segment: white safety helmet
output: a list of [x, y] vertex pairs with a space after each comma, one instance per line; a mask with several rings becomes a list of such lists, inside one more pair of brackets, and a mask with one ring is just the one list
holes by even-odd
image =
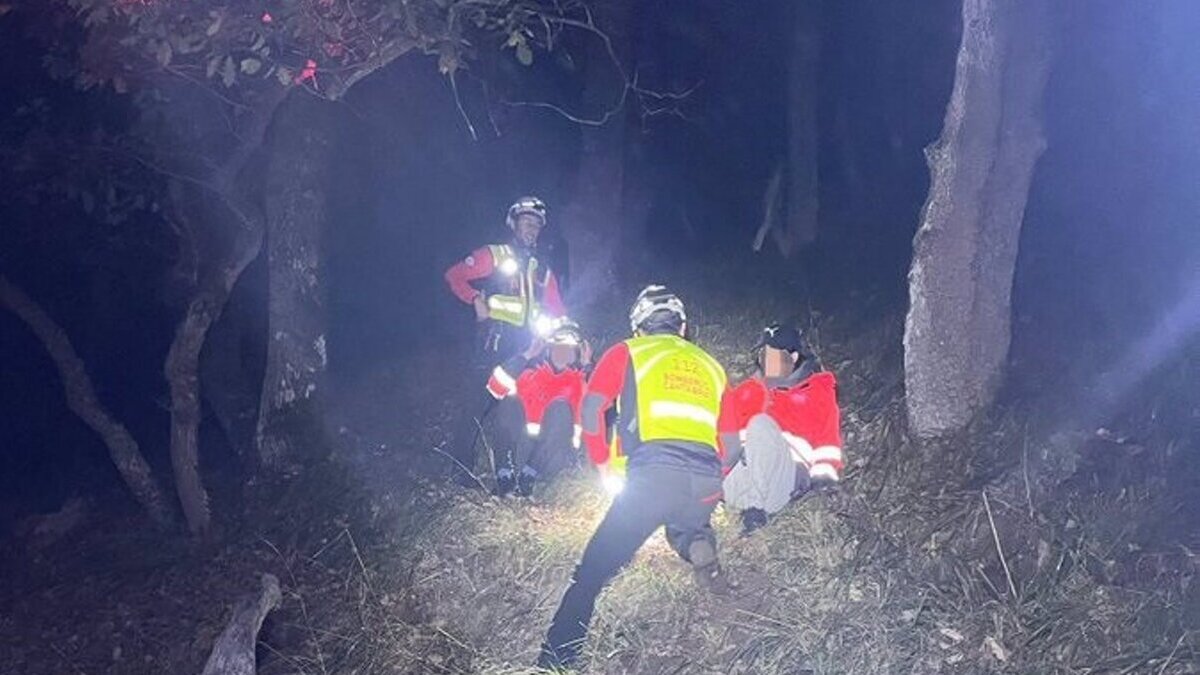
[[649, 320], [653, 318], [662, 319], [661, 313], [668, 313], [676, 318], [680, 324], [686, 322], [687, 318], [685, 309], [682, 300], [664, 286], [652, 284], [644, 288], [639, 294], [629, 314], [631, 330], [636, 332]]
[[585, 341], [580, 326], [574, 321], [564, 316], [558, 321], [558, 325], [548, 337], [547, 342], [553, 345], [580, 346]]
[[533, 196], [525, 196], [518, 200], [509, 207], [506, 218], [506, 224], [511, 229], [515, 229], [518, 216], [526, 214], [536, 215], [541, 221], [544, 227], [547, 223], [547, 209], [545, 203], [537, 197]]

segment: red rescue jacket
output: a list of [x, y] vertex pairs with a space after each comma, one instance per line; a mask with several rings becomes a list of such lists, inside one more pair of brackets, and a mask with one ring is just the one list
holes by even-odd
[[830, 372], [817, 372], [795, 385], [769, 388], [762, 377], [751, 378], [735, 387], [730, 398], [739, 433], [743, 436], [750, 419], [759, 414], [768, 414], [779, 425], [796, 461], [807, 467], [811, 476], [839, 479], [844, 465], [840, 424], [840, 411], [836, 398], [836, 378]]
[[[584, 388], [585, 375], [582, 369], [570, 367], [557, 372], [546, 360], [527, 362], [522, 355], [516, 355], [495, 368], [487, 384], [488, 392], [497, 399], [515, 395], [522, 405], [525, 415], [527, 434], [537, 437], [540, 433], [542, 420], [548, 407], [555, 401], [564, 400], [569, 404], [573, 420], [577, 419]], [[577, 426], [574, 441], [575, 447], [579, 445], [579, 435]]]

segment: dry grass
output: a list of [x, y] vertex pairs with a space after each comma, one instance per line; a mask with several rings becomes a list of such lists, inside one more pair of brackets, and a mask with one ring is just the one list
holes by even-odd
[[[936, 447], [918, 447], [905, 438], [899, 358], [900, 323], [895, 316], [860, 326], [817, 320], [813, 333], [825, 362], [839, 373], [850, 468], [840, 493], [814, 496], [789, 507], [758, 534], [741, 539], [733, 513], [714, 516], [725, 566], [740, 589], [727, 599], [699, 592], [686, 568], [657, 533], [599, 600], [584, 665], [589, 673], [690, 673], [801, 674], [963, 673], [1165, 675], [1200, 672], [1200, 587], [1194, 583], [1200, 558], [1200, 491], [1195, 478], [1195, 430], [1181, 432], [1198, 404], [1194, 382], [1196, 353], [1159, 387], [1152, 409], [1130, 413], [1120, 423], [1133, 441], [1096, 436], [1094, 429], [1039, 431], [1017, 410], [1001, 411], [961, 437]], [[426, 427], [449, 424], [446, 405], [427, 396], [410, 401], [416, 426], [357, 440], [350, 485], [318, 475], [281, 502], [300, 506], [280, 528], [233, 541], [201, 569], [120, 587], [128, 603], [139, 596], [144, 615], [164, 614], [162, 597], [210, 596], [201, 628], [186, 620], [154, 637], [164, 644], [183, 639], [189, 656], [156, 661], [139, 670], [126, 659], [113, 667], [124, 672], [194, 671], [220, 627], [220, 605], [234, 601], [220, 577], [234, 575], [251, 586], [257, 571], [273, 571], [284, 585], [285, 602], [263, 631], [260, 664], [262, 673], [480, 673], [496, 675], [527, 673], [572, 570], [607, 503], [591, 476], [579, 472], [547, 487], [534, 502], [497, 499], [410, 475], [414, 448], [442, 435]], [[738, 377], [750, 367], [747, 351], [761, 322], [801, 312], [781, 300], [754, 308], [708, 304], [708, 316], [697, 313], [700, 338]], [[83, 651], [66, 646], [61, 663], [98, 672], [112, 646]], [[394, 417], [389, 399], [370, 428], [384, 428]], [[620, 308], [607, 308], [607, 325], [620, 325]], [[1163, 422], [1168, 409], [1178, 409], [1183, 425]], [[396, 377], [420, 379], [430, 375], [419, 369]], [[353, 492], [353, 505], [332, 494]], [[32, 615], [40, 598], [21, 605]]]

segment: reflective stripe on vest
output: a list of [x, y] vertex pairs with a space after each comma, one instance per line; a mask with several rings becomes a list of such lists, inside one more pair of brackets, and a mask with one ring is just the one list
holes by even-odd
[[495, 294], [487, 297], [490, 319], [518, 326], [531, 325], [537, 317], [540, 311], [536, 289], [538, 262], [536, 258], [530, 257], [523, 271], [519, 259], [512, 247], [508, 245], [489, 245], [489, 249], [493, 259], [494, 274], [506, 279], [516, 278], [516, 295], [508, 294]]
[[722, 395], [726, 386], [726, 375], [721, 365], [700, 348], [675, 335], [656, 335], [633, 338], [627, 341], [637, 387], [638, 431], [640, 441], [673, 440], [699, 443], [716, 449], [717, 423]]

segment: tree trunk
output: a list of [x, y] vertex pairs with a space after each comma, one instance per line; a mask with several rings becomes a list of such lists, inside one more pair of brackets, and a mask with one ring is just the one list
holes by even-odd
[[184, 316], [178, 325], [164, 365], [164, 374], [168, 382], [171, 402], [170, 452], [179, 498], [190, 530], [194, 535], [207, 532], [211, 524], [211, 514], [207, 496], [199, 471], [198, 442], [201, 413], [199, 377], [199, 358], [209, 329], [219, 317], [236, 282], [247, 265], [258, 255], [262, 245], [262, 228], [243, 227], [236, 235], [228, 253], [204, 275], [189, 302]]
[[800, 246], [816, 240], [818, 229], [819, 194], [818, 175], [818, 130], [817, 79], [820, 50], [819, 24], [820, 4], [818, 0], [798, 0], [792, 9], [796, 14], [793, 35], [792, 51], [788, 64], [788, 135], [785, 197], [786, 213], [782, 227], [774, 228], [774, 239], [780, 251], [787, 258]]
[[626, 117], [627, 112], [620, 104], [626, 83], [622, 74], [623, 63], [614, 63], [614, 58], [623, 59], [629, 47], [625, 29], [630, 2], [615, 0], [595, 6], [593, 16], [598, 26], [609, 38], [613, 53], [598, 37], [587, 35], [586, 59], [584, 72], [585, 84], [582, 97], [584, 117], [595, 119], [608, 114], [608, 119], [601, 125], [581, 125], [581, 157], [570, 200], [563, 210], [562, 222], [569, 242], [572, 296], [583, 304], [589, 304], [614, 282], [618, 244], [626, 251], [637, 250], [632, 241], [642, 239], [641, 223], [622, 222], [625, 202], [623, 191], [625, 174], [624, 153]]
[[203, 398], [240, 464], [248, 472], [252, 472], [256, 463], [255, 434], [266, 347], [265, 279], [265, 263], [257, 258], [240, 277], [220, 318], [212, 327], [201, 354], [200, 375]]
[[0, 275], [0, 303], [19, 317], [39, 339], [53, 360], [63, 384], [68, 407], [103, 440], [115, 465], [126, 484], [136, 499], [157, 524], [165, 526], [172, 522], [172, 514], [169, 503], [141, 453], [136, 441], [123, 425], [114, 420], [98, 399], [85, 367], [62, 328], [31, 298], [5, 278]]
[[168, 383], [171, 403], [170, 452], [179, 498], [190, 530], [193, 534], [207, 534], [211, 525], [211, 512], [199, 470], [198, 442], [201, 417], [201, 394], [199, 376], [199, 361], [210, 328], [220, 316], [238, 279], [261, 250], [264, 234], [263, 218], [248, 204], [242, 182], [243, 171], [260, 152], [267, 129], [279, 106], [289, 95], [290, 87], [272, 88], [249, 107], [237, 121], [238, 144], [207, 181], [190, 181], [202, 191], [203, 203], [215, 201], [220, 214], [211, 216], [228, 226], [216, 229], [229, 233], [228, 240], [211, 262], [197, 263], [198, 281], [190, 295], [185, 312], [178, 325], [164, 365], [164, 375]]
[[235, 607], [230, 620], [215, 644], [206, 663], [201, 675], [255, 675], [257, 638], [267, 614], [278, 606], [283, 598], [277, 578], [270, 574], [262, 574], [259, 591], [242, 597]]
[[1040, 107], [1049, 66], [1049, 14], [1047, 0], [1010, 3], [993, 0], [964, 0], [961, 44], [957, 60], [955, 82], [940, 138], [926, 150], [932, 183], [914, 242], [914, 257], [909, 277], [910, 303], [905, 330], [905, 378], [910, 429], [921, 438], [941, 436], [962, 429], [979, 410], [993, 400], [1010, 342], [1010, 299], [1021, 223], [1035, 164], [1044, 149]]
[[312, 96], [297, 96], [284, 105], [273, 128], [273, 144], [266, 185], [268, 276], [268, 347], [256, 435], [259, 462], [264, 466], [278, 468], [298, 461], [301, 448], [316, 452], [323, 434], [323, 417], [320, 404], [326, 369], [326, 320], [323, 273], [322, 238], [326, 217], [328, 173], [334, 130], [333, 105]]
[[[255, 356], [262, 357], [258, 350], [247, 348], [251, 331], [257, 327], [257, 317], [250, 317], [245, 310], [232, 306], [240, 300], [234, 290], [234, 295], [219, 321], [213, 325], [201, 355], [200, 370], [203, 397], [227, 440], [228, 444], [244, 466], [252, 467], [254, 454], [253, 446], [261, 381], [261, 363], [256, 363]], [[257, 315], [261, 310], [256, 306], [253, 311]]]

